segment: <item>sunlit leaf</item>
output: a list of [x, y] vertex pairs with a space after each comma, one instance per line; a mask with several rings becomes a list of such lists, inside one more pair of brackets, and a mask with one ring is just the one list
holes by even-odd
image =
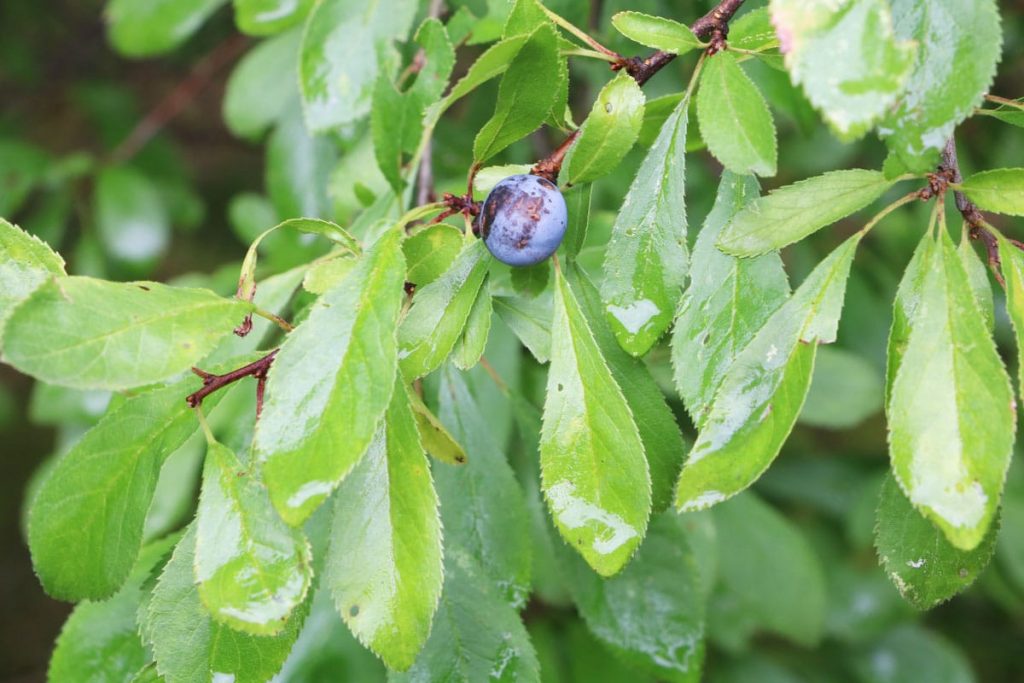
[[364, 453], [389, 402], [397, 363], [395, 330], [402, 301], [405, 266], [401, 248], [402, 233], [392, 228], [363, 256], [355, 270], [314, 304], [307, 318], [286, 339], [274, 361], [267, 379], [265, 406], [254, 436], [254, 456], [259, 460], [272, 501], [285, 520], [294, 525], [303, 521], [330, 493]]
[[4, 322], [18, 303], [26, 298], [45, 281], [52, 277], [65, 275], [64, 260], [45, 243], [14, 225], [0, 218], [0, 331]]
[[420, 287], [429, 284], [443, 275], [449, 268], [462, 248], [464, 241], [461, 231], [447, 224], [438, 224], [422, 230], [407, 238], [402, 245], [407, 265], [407, 280]]
[[598, 95], [588, 116], [580, 128], [579, 136], [567, 154], [560, 178], [562, 182], [573, 184], [586, 183], [608, 174], [617, 166], [636, 141], [643, 119], [644, 95], [634, 79], [623, 71], [605, 86]]
[[467, 370], [475, 366], [480, 360], [484, 352], [490, 330], [493, 311], [492, 297], [485, 278], [467, 318], [464, 331], [457, 341], [452, 353], [452, 361], [455, 366], [463, 370]]
[[615, 14], [612, 18], [612, 24], [623, 35], [640, 44], [674, 54], [682, 54], [703, 46], [688, 26], [666, 18], [648, 15], [638, 12], [627, 11]]
[[630, 409], [604, 360], [576, 299], [560, 272], [556, 279], [552, 344], [552, 356], [540, 449], [543, 490], [558, 530], [596, 571], [605, 576], [613, 575], [626, 564], [643, 538], [651, 508], [651, 484], [642, 443]]
[[980, 172], [967, 178], [962, 183], [962, 191], [982, 209], [998, 213], [1019, 216], [1024, 215], [1024, 168], [1005, 168]]

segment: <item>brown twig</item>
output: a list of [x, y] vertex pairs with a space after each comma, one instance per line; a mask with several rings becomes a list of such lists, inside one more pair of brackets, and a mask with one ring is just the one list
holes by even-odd
[[251, 376], [256, 378], [257, 382], [256, 394], [257, 398], [256, 413], [258, 418], [262, 410], [265, 386], [268, 371], [279, 349], [275, 349], [263, 357], [242, 367], [227, 373], [219, 375], [208, 373], [196, 367], [191, 370], [202, 379], [203, 385], [199, 390], [185, 398], [190, 407], [198, 407], [207, 396], [245, 377]]
[[[743, 4], [744, 0], [722, 0], [715, 8], [699, 19], [690, 28], [699, 39], [711, 39], [710, 54], [724, 49], [729, 22]], [[639, 86], [643, 86], [651, 77], [676, 58], [676, 54], [660, 51], [656, 51], [646, 58], [640, 57], [622, 58], [610, 65], [613, 71], [624, 70], [633, 78]], [[578, 130], [573, 132], [547, 157], [539, 161], [530, 172], [555, 182], [567, 152], [578, 135]]]
[[[1001, 286], [1005, 287], [1005, 281], [1001, 272], [1001, 261], [998, 240], [989, 228], [980, 210], [961, 191], [954, 191], [955, 203], [969, 229], [969, 235], [971, 239], [980, 240], [985, 246], [989, 266], [994, 276]], [[951, 136], [943, 149], [939, 171], [951, 183], [958, 184], [962, 182], [962, 176], [959, 168], [955, 142], [955, 138]]]
[[249, 40], [244, 36], [236, 35], [222, 42], [196, 63], [186, 78], [182, 81], [155, 106], [145, 116], [111, 153], [111, 158], [115, 161], [125, 161], [137, 154], [148, 142], [155, 135], [192, 102], [222, 69], [237, 58], [249, 44]]

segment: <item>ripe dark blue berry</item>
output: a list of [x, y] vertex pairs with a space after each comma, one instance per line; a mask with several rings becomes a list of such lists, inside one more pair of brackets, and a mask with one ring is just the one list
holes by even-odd
[[545, 260], [556, 251], [564, 236], [567, 224], [567, 208], [563, 197], [555, 184], [544, 178], [533, 175], [513, 175], [502, 180], [494, 186], [483, 203], [477, 220], [481, 236], [492, 255], [500, 261], [512, 266], [529, 266]]

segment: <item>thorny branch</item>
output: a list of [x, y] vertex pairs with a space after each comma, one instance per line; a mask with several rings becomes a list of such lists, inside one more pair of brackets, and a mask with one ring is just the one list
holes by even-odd
[[200, 405], [205, 397], [245, 377], [251, 376], [257, 379], [257, 392], [256, 413], [257, 419], [262, 410], [265, 386], [268, 371], [279, 349], [275, 349], [259, 359], [242, 367], [227, 373], [219, 375], [208, 373], [196, 367], [191, 370], [203, 380], [203, 386], [185, 399], [188, 405], [194, 408]]
[[[710, 39], [709, 53], [714, 53], [724, 49], [729, 22], [743, 4], [744, 0], [722, 0], [716, 7], [692, 24], [691, 29], [699, 39]], [[610, 65], [613, 70], [625, 70], [641, 86], [677, 56], [663, 51], [656, 51], [646, 58], [638, 57], [624, 58]], [[560, 170], [567, 151], [578, 134], [578, 130], [570, 134], [551, 155], [540, 161], [531, 169], [531, 173], [542, 176], [554, 182]]]

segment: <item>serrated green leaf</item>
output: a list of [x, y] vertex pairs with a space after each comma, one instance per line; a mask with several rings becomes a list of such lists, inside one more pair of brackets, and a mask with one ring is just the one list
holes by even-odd
[[264, 480], [277, 510], [293, 527], [307, 518], [355, 465], [369, 445], [389, 401], [397, 363], [395, 330], [403, 298], [405, 264], [401, 249], [402, 232], [398, 227], [390, 229], [364, 254], [355, 270], [314, 304], [306, 320], [287, 336], [268, 374], [265, 406], [254, 435], [254, 457], [261, 463]]
[[961, 187], [963, 192], [982, 209], [998, 213], [1019, 216], [1024, 215], [1024, 168], [1008, 168], [985, 171], [971, 176], [964, 180]]
[[773, 190], [767, 195], [754, 200], [737, 213], [724, 228], [716, 243], [717, 247], [729, 254], [745, 257], [756, 256], [791, 244], [867, 206], [884, 194], [895, 183], [880, 172], [859, 169], [830, 172]]
[[688, 256], [685, 196], [685, 146], [688, 100], [683, 99], [667, 120], [636, 174], [613, 226], [605, 257], [601, 293], [608, 319], [620, 345], [633, 356], [643, 356], [670, 326], [676, 305], [688, 271]]
[[465, 76], [458, 81], [447, 95], [435, 106], [428, 110], [425, 121], [426, 125], [433, 125], [452, 104], [489, 80], [505, 72], [505, 71], [529, 38], [525, 34], [503, 39], [490, 47], [471, 65]]
[[[301, 30], [295, 29], [258, 44], [240, 60], [228, 79], [222, 107], [224, 120], [231, 132], [242, 138], [257, 139], [283, 115], [290, 100], [296, 97], [297, 82], [295, 76], [297, 69]], [[236, 1], [236, 20], [241, 22], [241, 5]]]
[[136, 613], [142, 597], [142, 586], [161, 559], [170, 551], [177, 536], [151, 543], [142, 550], [128, 580], [114, 596], [102, 602], [83, 602], [77, 605], [63, 626], [50, 661], [47, 678], [54, 683], [84, 683], [88, 681], [132, 680], [133, 674], [147, 662], [148, 656], [139, 637], [136, 622]]
[[602, 304], [596, 287], [579, 268], [566, 268], [566, 275], [601, 353], [630, 408], [642, 442], [650, 474], [652, 508], [656, 513], [670, 506], [674, 487], [678, 476], [686, 446], [672, 410], [643, 360], [632, 357], [620, 347], [602, 312]]
[[801, 85], [810, 102], [819, 110], [840, 138], [850, 140], [862, 136], [884, 115], [902, 92], [914, 64], [916, 45], [910, 41], [896, 39], [889, 4], [883, 0], [848, 0], [838, 3], [823, 1], [771, 0], [772, 19], [785, 47], [785, 63], [795, 83]]
[[437, 224], [424, 229], [409, 237], [402, 243], [407, 265], [407, 280], [420, 287], [427, 285], [442, 276], [450, 267], [464, 245], [464, 238], [462, 232], [452, 226], [444, 224]]
[[757, 87], [744, 72], [730, 52], [720, 52], [706, 60], [700, 76], [700, 87], [697, 94], [697, 115], [702, 137], [707, 144], [710, 152], [729, 170], [740, 174], [755, 173], [761, 176], [775, 176], [777, 168], [777, 146], [775, 126], [766, 102]]
[[[198, 427], [193, 411], [184, 398], [202, 384], [192, 376], [183, 381], [130, 396], [114, 406], [51, 469], [30, 504], [28, 538], [35, 570], [48, 594], [63, 600], [102, 599], [112, 595], [128, 576], [141, 547], [145, 520], [163, 463]], [[203, 405], [208, 409], [220, 400], [220, 392], [208, 396]]]
[[660, 680], [683, 683], [700, 680], [704, 655], [704, 606], [700, 588], [700, 577], [682, 520], [671, 512], [652, 517], [646, 539], [633, 560], [621, 573], [609, 579], [602, 579], [579, 560], [572, 563], [569, 586], [577, 606], [590, 631], [630, 666], [649, 672]]
[[17, 305], [48, 279], [55, 276], [60, 277], [65, 275], [64, 260], [44, 242], [27, 233], [17, 226], [0, 218], [0, 332], [4, 322]]
[[539, 27], [551, 23], [539, 0], [513, 0], [502, 31], [502, 37], [506, 38], [514, 35], [531, 34]]
[[[997, 233], [997, 237], [999, 241], [999, 254], [1001, 261], [1001, 271], [1005, 279], [1006, 305], [1007, 314], [1012, 324], [1015, 335], [1019, 357], [1024, 357], [1024, 331], [1024, 252], [1004, 238], [1001, 234]], [[1024, 363], [1018, 362], [1018, 391], [1024, 390]]]
[[433, 457], [442, 462], [454, 465], [466, 463], [466, 452], [446, 428], [440, 420], [423, 401], [415, 391], [407, 390], [408, 397], [423, 448]]
[[827, 603], [825, 578], [820, 562], [811, 547], [793, 523], [752, 493], [748, 492], [713, 509], [719, 559], [718, 565], [721, 584], [738, 605], [761, 628], [776, 633], [804, 646], [811, 646], [818, 642], [824, 630]]
[[629, 560], [644, 537], [651, 508], [651, 480], [641, 440], [629, 406], [606, 364], [576, 299], [564, 277], [558, 272], [556, 279], [552, 336], [552, 355], [540, 448], [543, 491], [556, 526], [567, 541], [601, 575], [610, 576], [618, 572]]
[[415, 379], [436, 370], [453, 350], [463, 331], [484, 280], [491, 259], [481, 239], [467, 243], [446, 273], [416, 292], [413, 304], [398, 330], [399, 357], [401, 370], [408, 379]]
[[537, 83], [552, 84], [559, 79], [561, 58], [558, 53], [557, 37], [552, 27], [543, 24], [533, 32], [506, 69], [499, 87], [494, 114], [480, 129], [474, 141], [473, 154], [475, 162], [486, 161], [512, 143], [537, 129], [549, 115], [555, 102], [558, 90], [550, 87], [537, 87]]
[[144, 622], [141, 628], [146, 640], [150, 641], [158, 672], [167, 683], [217, 683], [229, 679], [237, 683], [265, 683], [279, 670], [291, 650], [308, 610], [308, 601], [291, 615], [277, 636], [258, 636], [240, 632], [212, 620], [202, 605], [195, 582], [193, 569], [195, 554], [196, 530], [193, 524], [178, 544], [158, 580], [148, 604], [144, 603]]
[[690, 28], [673, 20], [632, 11], [616, 13], [612, 18], [612, 25], [626, 37], [642, 45], [675, 54], [682, 54], [702, 47], [703, 43], [695, 36]]
[[476, 365], [480, 361], [485, 349], [491, 325], [493, 310], [492, 298], [487, 282], [486, 277], [478, 292], [475, 300], [467, 318], [464, 331], [457, 341], [452, 351], [452, 363], [461, 370], [468, 370]]
[[539, 363], [547, 363], [550, 358], [551, 348], [551, 319], [553, 300], [552, 291], [548, 290], [534, 298], [519, 296], [494, 296], [493, 301], [494, 310], [505, 324], [511, 329]]
[[780, 42], [773, 24], [771, 15], [768, 7], [762, 7], [747, 12], [729, 22], [728, 43], [729, 47], [734, 48], [757, 51], [778, 47]]
[[144, 263], [154, 260], [167, 248], [170, 237], [170, 215], [156, 185], [144, 174], [128, 166], [111, 166], [103, 169], [96, 177], [93, 201], [93, 220], [106, 253], [118, 260], [130, 263]]
[[796, 421], [809, 388], [817, 344], [834, 342], [850, 267], [861, 236], [857, 234], [848, 239], [817, 266], [790, 298], [776, 310], [725, 372], [691, 451], [681, 473], [676, 494], [676, 506], [683, 510], [702, 509], [733, 496], [753, 483], [773, 461]]
[[929, 609], [951, 598], [971, 585], [988, 563], [995, 549], [998, 524], [992, 525], [981, 544], [971, 551], [960, 550], [950, 544], [940, 530], [915, 510], [891, 475], [886, 477], [878, 506], [875, 533], [875, 544], [882, 566], [902, 596], [918, 609]]
[[970, 237], [970, 230], [963, 230], [958, 248], [958, 254], [967, 275], [971, 290], [980, 311], [985, 319], [988, 328], [991, 332], [995, 326], [994, 303], [992, 289], [989, 281], [988, 268], [981, 260], [972, 246], [973, 241]]
[[438, 100], [446, 85], [455, 61], [455, 52], [444, 26], [435, 18], [427, 18], [417, 31], [416, 40], [422, 47], [417, 57], [421, 65], [414, 84], [403, 92], [399, 92], [392, 83], [390, 74], [382, 73], [377, 79], [373, 93], [373, 106], [371, 112], [371, 129], [375, 154], [379, 167], [397, 193], [404, 187], [405, 180], [402, 176], [405, 152], [414, 152], [423, 133], [423, 118], [426, 108]]
[[169, 52], [189, 38], [206, 20], [216, 10], [228, 0], [156, 0], [145, 2], [134, 0], [110, 0], [104, 11], [104, 17], [108, 27], [108, 38], [117, 51], [129, 57], [145, 57]]
[[560, 179], [565, 183], [573, 185], [590, 182], [610, 173], [621, 161], [636, 141], [643, 121], [644, 95], [634, 79], [624, 72], [620, 72], [616, 77], [606, 84], [599, 94], [587, 118], [581, 126], [578, 138], [567, 154]]
[[448, 545], [445, 554], [445, 581], [435, 622], [428, 640], [412, 668], [404, 673], [392, 673], [388, 679], [393, 683], [433, 683], [438, 680], [453, 683], [474, 683], [485, 680], [506, 683], [540, 683], [539, 664], [528, 634], [514, 608], [506, 603], [488, 580], [474, 555], [461, 548]]
[[955, 547], [970, 551], [982, 541], [996, 513], [1014, 441], [1015, 417], [1010, 382], [986, 324], [971, 291], [966, 272], [947, 232], [943, 230], [925, 273], [916, 310], [909, 319], [909, 335], [893, 380], [889, 410], [889, 435], [893, 474], [910, 501], [940, 528]]
[[904, 272], [893, 302], [893, 317], [887, 347], [887, 364], [885, 402], [887, 418], [892, 417], [889, 413], [893, 383], [907, 346], [912, 324], [921, 303], [924, 281], [932, 266], [937, 246], [935, 240], [926, 235], [918, 244]]
[[440, 499], [447, 558], [455, 547], [465, 549], [479, 564], [504, 601], [518, 608], [524, 606], [529, 595], [531, 554], [529, 542], [527, 510], [523, 494], [506, 459], [503, 445], [495, 436], [493, 426], [483, 412], [480, 402], [470, 391], [463, 376], [447, 364], [442, 370], [438, 394], [439, 405], [438, 414], [442, 422], [465, 449], [468, 462], [457, 466], [438, 464], [434, 469], [435, 482]]
[[256, 635], [274, 635], [282, 629], [293, 610], [304, 600], [312, 579], [312, 562], [310, 546], [302, 532], [287, 525], [274, 510], [265, 487], [255, 477], [253, 469], [245, 467], [230, 449], [215, 441], [210, 441], [207, 448], [202, 487], [196, 518], [195, 570], [199, 595], [205, 608], [214, 619], [234, 629]]
[[[314, 294], [320, 295], [325, 293], [336, 286], [355, 269], [359, 260], [351, 255], [348, 254], [323, 261], [314, 262], [305, 273], [302, 283], [303, 288]], [[265, 283], [261, 283], [257, 290], [257, 294], [264, 289]]]
[[233, 330], [253, 308], [250, 303], [220, 297], [207, 290], [172, 287], [154, 282], [116, 283], [84, 277], [69, 277], [50, 281], [35, 290], [8, 319], [3, 336], [4, 360], [19, 370], [47, 382], [75, 388], [127, 389], [166, 380], [187, 369], [211, 351], [218, 341]]
[[550, 260], [545, 260], [539, 263], [529, 266], [511, 268], [511, 281], [513, 289], [519, 294], [532, 298], [547, 290], [551, 280], [552, 264]]
[[276, 34], [302, 22], [315, 4], [315, 0], [233, 0], [235, 22], [241, 32], [255, 36], [260, 36]]
[[944, 146], [958, 124], [972, 114], [991, 85], [1001, 53], [1001, 29], [996, 0], [930, 0], [926, 4], [914, 0], [891, 0], [896, 36], [918, 43], [917, 57], [906, 87], [896, 106], [878, 126], [889, 147], [911, 171], [920, 173], [932, 171]]
[[1008, 107], [992, 110], [983, 110], [976, 113], [992, 117], [1014, 126], [1024, 128], [1024, 109]]
[[681, 301], [672, 339], [672, 360], [676, 385], [687, 409], [698, 427], [704, 422], [721, 379], [736, 357], [789, 294], [789, 284], [780, 258], [775, 251], [753, 259], [741, 259], [724, 254], [714, 246], [724, 226], [740, 211], [758, 196], [758, 184], [753, 176], [738, 176], [724, 170], [713, 209], [709, 214], [694, 246], [690, 283]]
[[299, 71], [306, 123], [312, 132], [321, 132], [354, 122], [369, 113], [373, 88], [379, 74], [392, 72], [397, 63], [392, 41], [405, 39], [415, 16], [417, 3], [413, 0], [394, 0], [390, 2], [365, 5], [344, 0], [325, 0], [315, 6], [306, 21], [300, 54]]
[[359, 640], [379, 655], [390, 669], [404, 670], [411, 666], [427, 638], [442, 589], [442, 550], [438, 500], [404, 385], [398, 378], [386, 416], [363, 459], [341, 484], [336, 499], [325, 581], [344, 620]]

